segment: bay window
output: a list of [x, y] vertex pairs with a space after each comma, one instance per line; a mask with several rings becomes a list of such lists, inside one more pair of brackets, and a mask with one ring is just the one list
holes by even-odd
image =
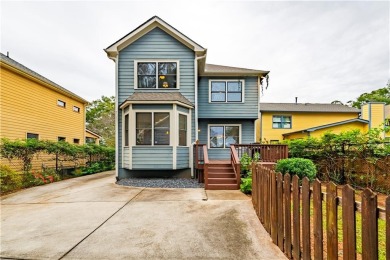
[[136, 145], [170, 145], [170, 117], [168, 112], [143, 112], [141, 113], [136, 113]]
[[187, 144], [187, 116], [182, 114], [179, 114], [179, 146], [186, 146]]

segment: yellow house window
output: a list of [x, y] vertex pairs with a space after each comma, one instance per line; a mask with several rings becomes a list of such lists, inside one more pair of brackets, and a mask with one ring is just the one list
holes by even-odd
[[80, 139], [74, 138], [73, 141], [74, 144], [79, 144], [80, 143]]
[[292, 128], [292, 125], [291, 116], [282, 116], [276, 115], [278, 116], [273, 116], [273, 119], [272, 124], [274, 129], [288, 129]]
[[73, 106], [73, 111], [79, 113], [80, 113], [80, 108], [76, 106]]
[[65, 102], [61, 100], [57, 100], [57, 105], [64, 108], [66, 107], [66, 102]]
[[39, 134], [33, 133], [27, 133], [27, 136], [26, 134], [27, 139], [37, 139], [38, 141], [39, 138]]

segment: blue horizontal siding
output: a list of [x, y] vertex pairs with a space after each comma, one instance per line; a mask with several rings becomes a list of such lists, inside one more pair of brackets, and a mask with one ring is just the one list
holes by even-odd
[[129, 159], [130, 153], [130, 152], [128, 147], [124, 147], [123, 152], [123, 167], [129, 169], [130, 165]]
[[189, 147], [177, 147], [177, 169], [182, 169], [189, 168]]
[[152, 146], [148, 147], [133, 147], [132, 151], [133, 169], [173, 169], [172, 164], [173, 155], [173, 151], [172, 147], [163, 147]]
[[[201, 144], [208, 144], [208, 124], [241, 124], [241, 137], [240, 144], [248, 144], [254, 142], [255, 128], [254, 120], [244, 120], [222, 119], [199, 119], [199, 127], [200, 131], [198, 136]], [[215, 148], [211, 149], [208, 149], [208, 153], [209, 159], [230, 159], [230, 148]]]
[[[198, 108], [199, 118], [228, 118], [237, 119], [239, 118], [256, 119], [258, 118], [258, 96], [257, 77], [243, 77], [239, 78], [219, 77], [201, 77], [199, 82], [198, 93]], [[245, 94], [244, 103], [209, 103], [209, 79], [236, 79], [234, 80], [241, 79], [245, 80]]]

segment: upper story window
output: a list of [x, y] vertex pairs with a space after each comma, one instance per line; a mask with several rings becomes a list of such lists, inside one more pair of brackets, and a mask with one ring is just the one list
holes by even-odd
[[57, 100], [57, 105], [64, 108], [66, 107], [66, 102], [61, 100]]
[[273, 119], [272, 124], [274, 129], [287, 129], [292, 128], [291, 116], [273, 116]]
[[244, 81], [242, 80], [211, 80], [210, 83], [210, 102], [244, 102]]
[[80, 108], [76, 106], [73, 106], [73, 111], [79, 113], [80, 113]]
[[136, 73], [137, 77], [136, 84], [136, 88], [143, 89], [174, 89], [178, 88], [178, 62], [168, 61], [161, 61], [157, 62], [151, 61], [136, 61]]
[[385, 122], [385, 126], [390, 126], [390, 119], [386, 119]]

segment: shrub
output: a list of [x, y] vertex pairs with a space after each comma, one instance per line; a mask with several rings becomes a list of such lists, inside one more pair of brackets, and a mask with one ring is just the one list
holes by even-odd
[[243, 193], [247, 194], [251, 194], [252, 190], [252, 174], [250, 171], [248, 174], [248, 177], [244, 178], [241, 179], [240, 189]]
[[317, 171], [315, 166], [313, 162], [311, 160], [302, 158], [289, 158], [287, 159], [283, 159], [278, 161], [276, 165], [275, 170], [284, 174], [288, 173], [292, 175], [296, 175], [301, 179], [305, 177], [307, 177], [311, 182], [315, 179]]
[[5, 165], [0, 165], [0, 181], [1, 193], [9, 192], [15, 190], [16, 190], [22, 187], [22, 178], [21, 174], [11, 169], [9, 166]]

